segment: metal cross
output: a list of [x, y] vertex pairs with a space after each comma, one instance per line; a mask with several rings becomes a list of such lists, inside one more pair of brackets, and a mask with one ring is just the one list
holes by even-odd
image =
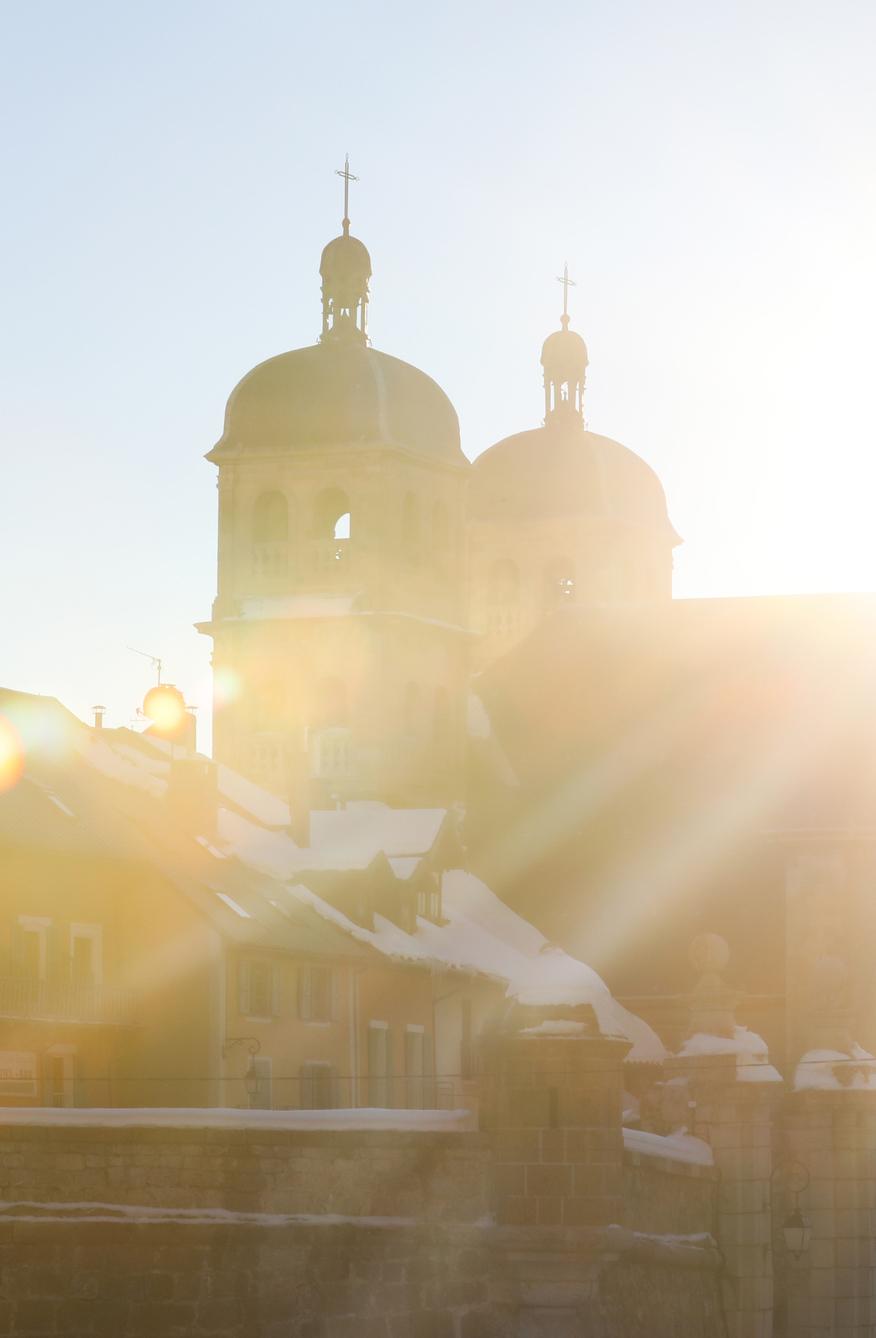
[[357, 181], [360, 179], [350, 172], [348, 153], [345, 157], [345, 165], [344, 169], [337, 169], [335, 173], [344, 179], [344, 211], [343, 226], [345, 235], [348, 234], [350, 221], [348, 216], [349, 212], [349, 185], [351, 181]]
[[569, 278], [567, 262], [564, 265], [564, 272], [562, 277], [557, 277], [557, 281], [564, 287], [564, 298], [563, 317], [565, 321], [568, 321], [568, 292], [570, 287], [576, 286], [576, 282]]

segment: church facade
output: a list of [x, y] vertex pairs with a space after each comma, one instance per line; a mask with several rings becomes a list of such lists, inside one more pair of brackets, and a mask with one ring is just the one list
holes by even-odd
[[660, 602], [671, 598], [672, 548], [677, 542], [657, 475], [632, 451], [584, 427], [587, 345], [570, 327], [566, 300], [560, 328], [543, 345], [544, 424], [499, 442], [470, 463], [461, 450], [457, 414], [444, 392], [423, 372], [370, 346], [366, 329], [372, 261], [365, 245], [351, 234], [346, 192], [342, 232], [321, 253], [322, 325], [318, 343], [271, 358], [244, 376], [227, 401], [223, 435], [206, 457], [219, 468], [218, 588], [211, 619], [200, 626], [214, 641], [213, 666], [221, 691], [214, 717], [215, 757], [289, 800], [296, 811], [333, 806], [350, 798], [374, 798], [404, 806], [464, 801], [466, 789], [466, 715], [471, 676], [525, 638], [549, 614], [567, 605]]

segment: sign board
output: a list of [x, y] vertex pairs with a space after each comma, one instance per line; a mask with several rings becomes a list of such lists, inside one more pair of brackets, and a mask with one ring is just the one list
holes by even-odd
[[35, 1053], [7, 1051], [0, 1051], [0, 1102], [5, 1098], [36, 1099], [38, 1094], [37, 1085], [37, 1057]]

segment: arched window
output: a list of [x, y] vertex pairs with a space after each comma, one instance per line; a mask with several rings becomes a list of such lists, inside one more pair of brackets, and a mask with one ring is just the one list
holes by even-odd
[[278, 491], [268, 491], [259, 495], [254, 505], [252, 521], [253, 553], [253, 570], [258, 575], [276, 576], [285, 574], [288, 568], [289, 512], [286, 496]]
[[435, 552], [439, 554], [445, 553], [450, 544], [450, 526], [448, 509], [445, 503], [439, 499], [433, 504], [432, 525], [432, 541]]
[[409, 562], [414, 563], [420, 562], [420, 539], [418, 507], [416, 497], [408, 491], [404, 498], [402, 512], [402, 549]]
[[253, 541], [259, 543], [279, 540], [284, 541], [288, 539], [288, 506], [284, 494], [278, 491], [269, 491], [261, 494], [256, 501], [253, 514]]
[[518, 603], [520, 582], [518, 566], [512, 559], [498, 559], [491, 566], [489, 576], [487, 593], [490, 604], [514, 604]]
[[322, 491], [315, 500], [311, 533], [313, 541], [311, 547], [312, 567], [323, 577], [333, 579], [349, 562], [349, 548], [352, 528], [351, 507], [346, 493], [338, 487], [331, 487]]
[[559, 607], [566, 603], [573, 603], [575, 599], [576, 587], [574, 562], [565, 557], [554, 559], [545, 570], [544, 605], [545, 611], [550, 611]]
[[314, 716], [312, 721], [313, 727], [322, 728], [333, 726], [345, 726], [348, 722], [348, 712], [346, 686], [342, 680], [336, 677], [326, 677], [319, 682], [316, 689], [314, 704]]
[[[328, 540], [335, 538], [349, 538], [351, 534], [351, 510], [349, 500], [345, 492], [337, 487], [331, 487], [322, 491], [316, 498], [313, 517], [312, 536], [317, 539]], [[346, 534], [342, 534], [337, 531], [346, 528]]]
[[414, 734], [417, 730], [420, 699], [419, 686], [413, 682], [408, 682], [405, 687], [403, 713], [403, 726], [405, 734]]

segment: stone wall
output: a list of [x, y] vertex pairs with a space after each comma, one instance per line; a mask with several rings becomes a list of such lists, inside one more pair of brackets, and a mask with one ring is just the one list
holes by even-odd
[[489, 1147], [483, 1134], [459, 1132], [318, 1131], [238, 1129], [59, 1126], [0, 1125], [0, 1199], [10, 1202], [83, 1203], [224, 1209], [237, 1212], [334, 1214], [358, 1216], [400, 1216], [425, 1220], [477, 1221], [488, 1212]]
[[[534, 1232], [473, 1225], [378, 1226], [372, 1223], [286, 1223], [278, 1225], [184, 1221], [149, 1222], [51, 1217], [0, 1222], [0, 1332], [12, 1338], [93, 1338], [375, 1338], [679, 1338], [723, 1338], [717, 1266], [713, 1250], [676, 1247], [680, 1258], [658, 1261], [640, 1258], [641, 1242], [626, 1232], [565, 1233], [542, 1243]], [[566, 1307], [554, 1308], [563, 1273], [540, 1288], [538, 1309], [521, 1311], [517, 1260], [546, 1245], [552, 1259], [574, 1258]]]
[[625, 1225], [637, 1231], [672, 1234], [715, 1233], [718, 1175], [714, 1167], [690, 1164], [627, 1150], [624, 1154], [623, 1189]]

